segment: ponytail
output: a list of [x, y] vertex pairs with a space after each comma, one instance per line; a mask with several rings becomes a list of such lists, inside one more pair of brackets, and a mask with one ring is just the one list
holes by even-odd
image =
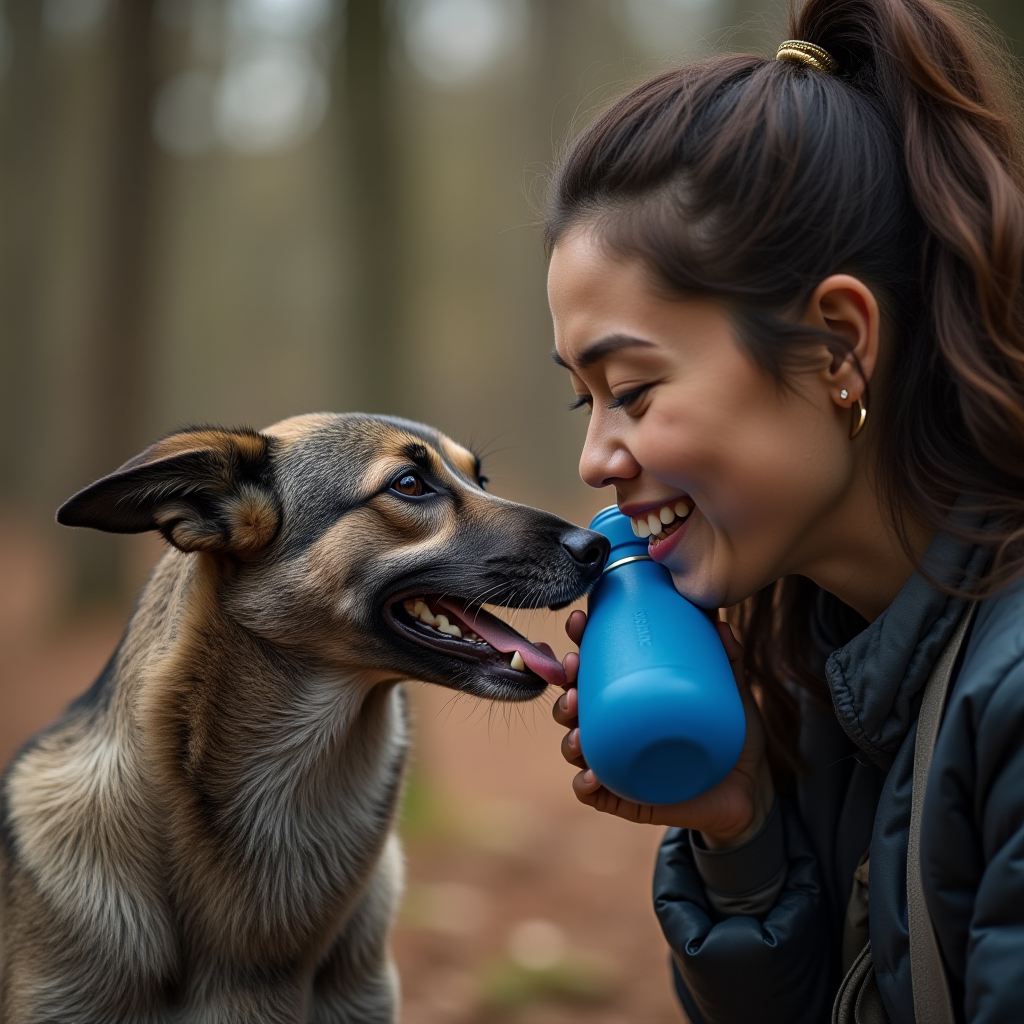
[[[722, 55], [654, 77], [618, 101], [575, 140], [554, 177], [545, 226], [549, 250], [573, 224], [589, 219], [614, 251], [644, 259], [678, 294], [718, 296], [733, 309], [741, 340], [756, 363], [784, 384], [822, 337], [793, 324], [786, 312], [804, 306], [822, 279], [841, 270], [863, 278], [879, 296], [891, 352], [884, 395], [871, 403], [871, 428], [880, 439], [877, 467], [886, 509], [909, 555], [911, 526], [924, 524], [990, 550], [988, 569], [960, 592], [982, 598], [1024, 575], [1024, 225], [1016, 72], [1002, 41], [987, 25], [935, 0], [809, 0], [790, 16], [789, 36], [824, 48], [836, 62], [834, 74], [748, 55]], [[822, 594], [809, 582], [783, 578], [733, 613], [744, 630], [746, 669], [760, 690], [775, 770], [796, 768], [792, 750], [797, 708], [789, 682], [823, 695], [822, 658], [808, 625]]]
[[993, 545], [993, 560], [986, 578], [975, 589], [983, 595], [1024, 573], [1024, 296], [1021, 289], [1024, 254], [1024, 198], [1010, 57], [986, 27], [930, 0], [811, 0], [791, 20], [792, 31], [834, 54], [849, 84], [874, 100], [901, 137], [910, 199], [924, 227], [920, 265], [922, 319], [896, 347], [892, 384], [883, 413], [888, 438], [928, 434], [928, 444], [896, 446], [892, 458], [882, 460], [883, 481], [904, 540], [906, 515], [915, 514], [937, 529], [945, 527], [951, 499], [961, 493], [971, 496], [976, 517], [1003, 520], [975, 531], [963, 530], [964, 539]]

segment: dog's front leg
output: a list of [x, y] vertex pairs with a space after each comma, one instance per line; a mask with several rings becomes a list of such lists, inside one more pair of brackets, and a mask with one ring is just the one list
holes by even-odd
[[309, 1024], [393, 1024], [398, 1018], [399, 987], [398, 976], [390, 956], [388, 937], [403, 878], [402, 854], [397, 836], [391, 835], [368, 889], [334, 941], [316, 973], [308, 1018]]

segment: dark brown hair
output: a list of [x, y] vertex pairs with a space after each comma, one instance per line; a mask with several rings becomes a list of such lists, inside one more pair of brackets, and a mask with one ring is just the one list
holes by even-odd
[[[886, 509], [908, 553], [909, 523], [922, 523], [992, 549], [988, 572], [970, 585], [982, 597], [1024, 574], [1024, 216], [1016, 116], [1016, 82], [1006, 53], [995, 34], [935, 0], [810, 0], [790, 15], [789, 35], [824, 47], [839, 64], [835, 73], [750, 55], [724, 54], [653, 77], [617, 101], [574, 141], [555, 175], [545, 222], [549, 251], [570, 228], [587, 221], [616, 253], [643, 258], [670, 293], [719, 297], [730, 312], [750, 356], [783, 386], [825, 340], [835, 359], [850, 352], [843, 339], [795, 323], [820, 280], [837, 271], [853, 274], [871, 286], [880, 301], [889, 364], [881, 393], [872, 393], [868, 423]], [[796, 709], [785, 680], [821, 688], [821, 666], [808, 629], [818, 589], [807, 581], [787, 577], [750, 599], [740, 611], [749, 675], [759, 686], [777, 764]], [[952, 505], [966, 499], [964, 524], [947, 522]]]

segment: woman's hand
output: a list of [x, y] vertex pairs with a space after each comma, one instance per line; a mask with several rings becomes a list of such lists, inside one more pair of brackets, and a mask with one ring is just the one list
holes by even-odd
[[[586, 764], [579, 742], [577, 689], [575, 685], [579, 667], [578, 653], [570, 653], [562, 660], [568, 681], [565, 693], [554, 703], [553, 716], [556, 722], [569, 730], [561, 743], [563, 758], [581, 770], [572, 781], [577, 800], [598, 810], [636, 822], [700, 830], [709, 849], [720, 849], [739, 845], [755, 834], [765, 821], [774, 801], [774, 788], [766, 757], [764, 729], [759, 710], [742, 672], [742, 649], [727, 623], [717, 622], [717, 627], [730, 662], [745, 711], [746, 735], [743, 748], [736, 765], [724, 779], [708, 792], [685, 802], [664, 806], [640, 804], [617, 797], [603, 786]], [[579, 646], [586, 624], [586, 614], [576, 609], [571, 614], [565, 626], [570, 639]]]

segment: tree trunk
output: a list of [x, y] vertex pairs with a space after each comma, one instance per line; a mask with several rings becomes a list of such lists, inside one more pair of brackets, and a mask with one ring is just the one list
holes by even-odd
[[46, 78], [42, 50], [41, 5], [38, 0], [10, 0], [6, 6], [11, 53], [3, 90], [2, 122], [0, 128], [0, 304], [0, 498], [25, 500], [34, 478], [33, 466], [39, 455], [37, 413], [40, 402], [41, 297], [43, 208], [45, 203]]
[[[149, 308], [151, 293], [155, 177], [157, 156], [150, 130], [150, 117], [156, 85], [156, 29], [153, 16], [154, 0], [117, 0], [110, 15], [107, 144], [107, 166], [103, 188], [101, 228], [96, 248], [97, 274], [94, 322], [87, 341], [90, 347], [89, 406], [92, 413], [87, 460], [93, 478], [111, 471], [148, 441], [147, 410], [152, 400]], [[123, 587], [123, 545], [98, 534], [77, 546], [75, 590], [79, 601], [118, 595]]]
[[400, 241], [399, 181], [393, 85], [389, 64], [391, 40], [391, 6], [376, 0], [347, 0], [344, 50], [335, 79], [335, 101], [341, 109], [348, 189], [347, 218], [350, 236], [345, 240], [350, 251], [348, 342], [352, 354], [355, 379], [349, 393], [356, 395], [361, 409], [374, 412], [400, 412], [402, 388], [401, 302], [404, 292], [403, 253]]

